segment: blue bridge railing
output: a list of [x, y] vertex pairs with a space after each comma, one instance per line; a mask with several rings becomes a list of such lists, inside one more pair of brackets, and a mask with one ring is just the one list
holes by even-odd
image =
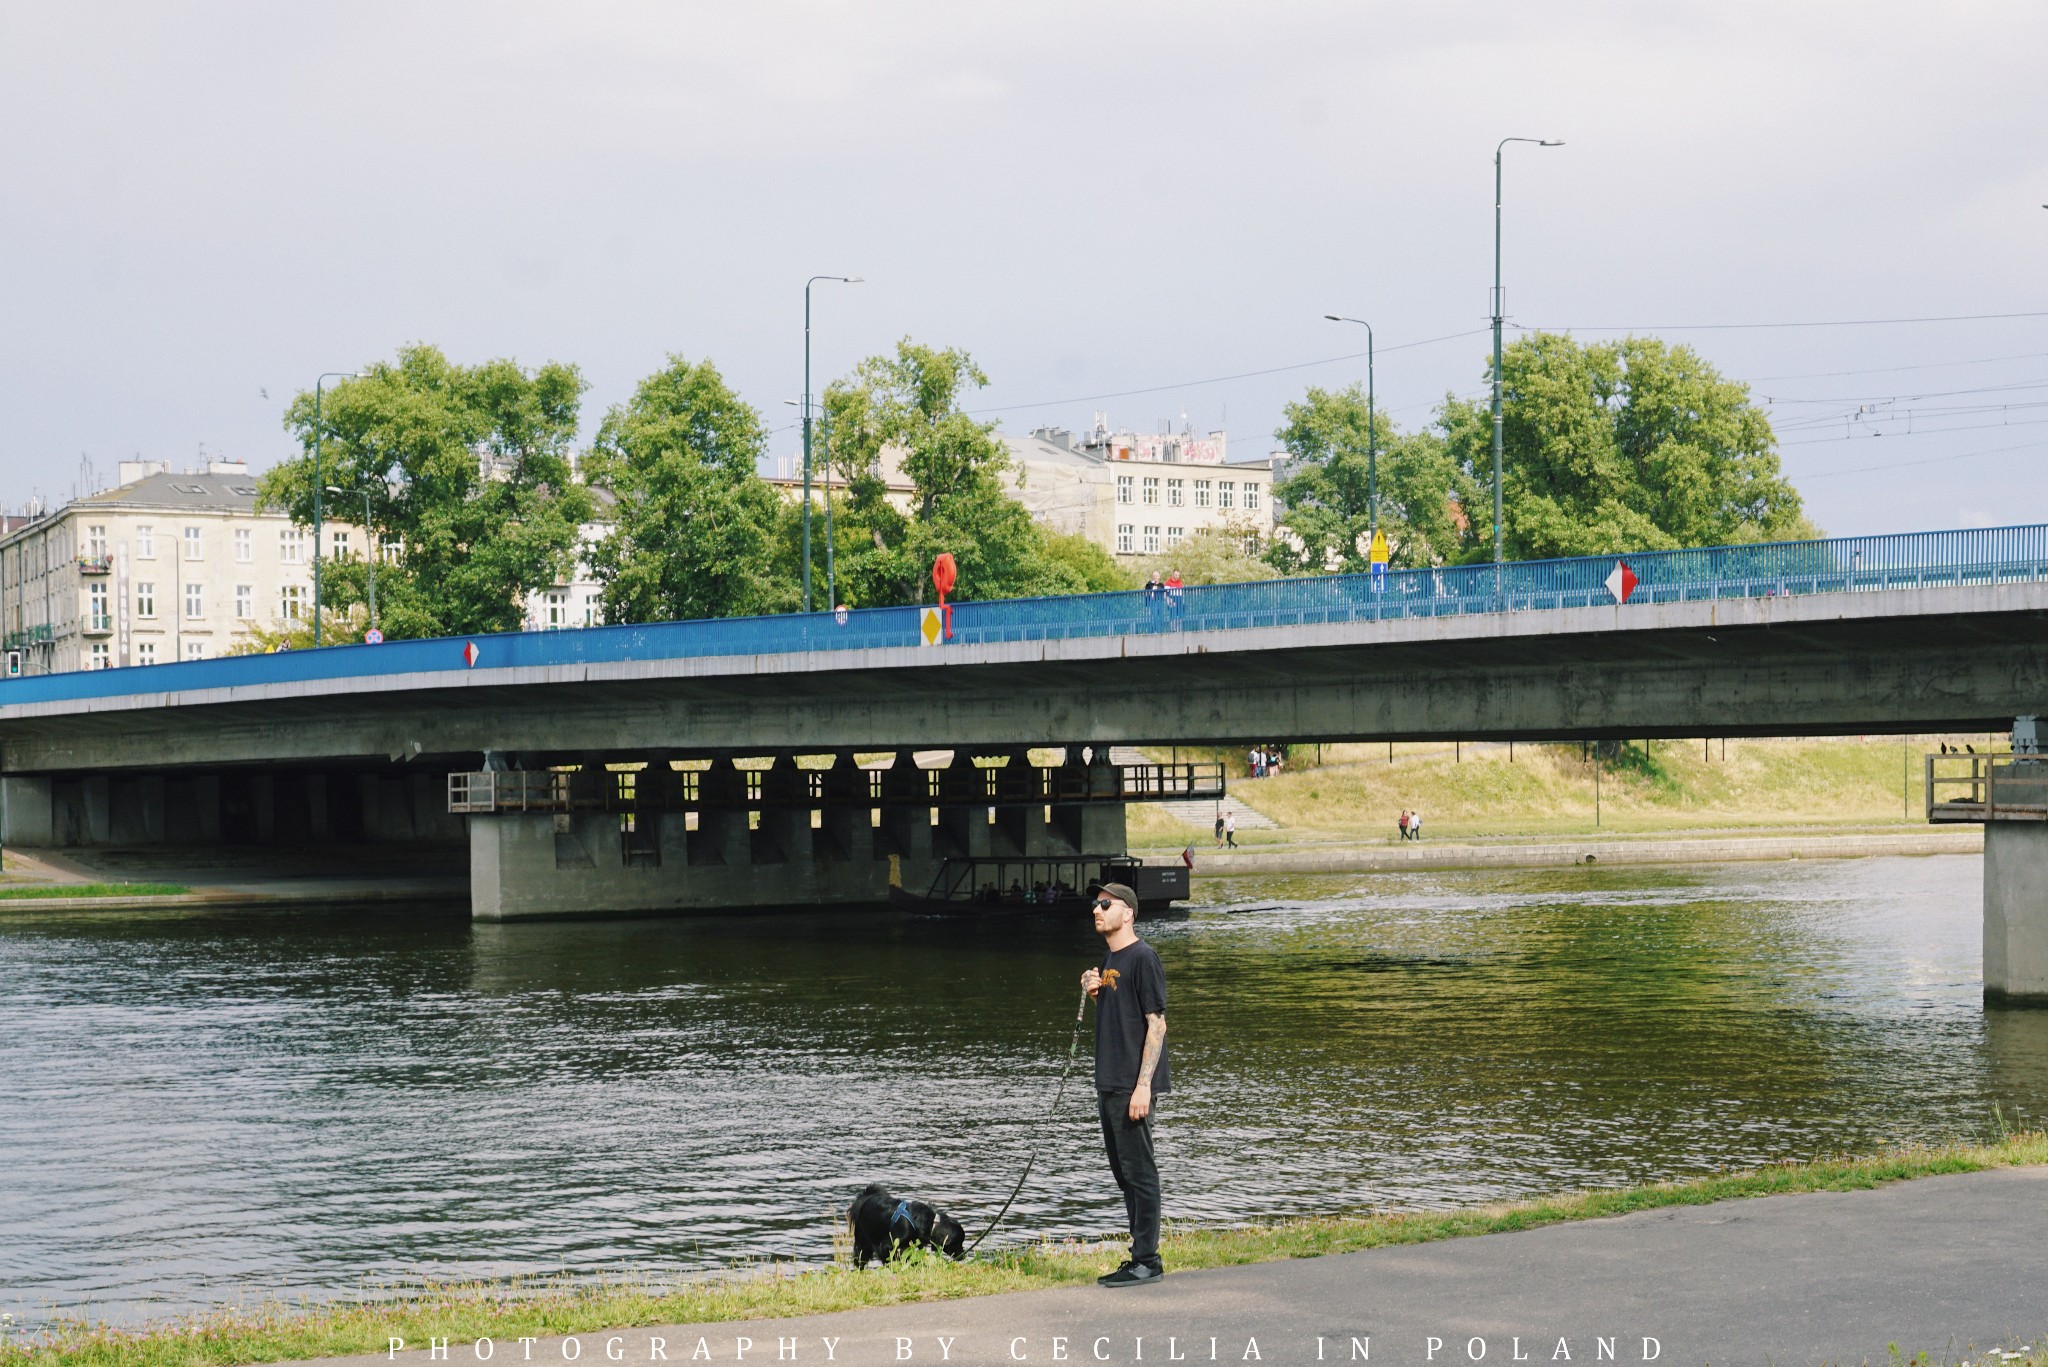
[[[1388, 572], [1377, 586], [1370, 575], [1321, 576], [1195, 587], [1157, 595], [1140, 591], [955, 604], [951, 640], [954, 645], [1290, 626], [1614, 605], [1619, 584], [1630, 604], [2028, 582], [2048, 580], [2048, 524], [1694, 549]], [[824, 613], [702, 620], [342, 646], [0, 681], [0, 716], [20, 704], [378, 676], [518, 667], [548, 667], [711, 656], [764, 655], [915, 645], [919, 639], [919, 608], [852, 610], [843, 623]]]

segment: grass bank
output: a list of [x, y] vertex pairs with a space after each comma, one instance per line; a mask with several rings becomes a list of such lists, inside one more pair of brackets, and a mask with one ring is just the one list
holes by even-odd
[[[742, 1268], [702, 1282], [524, 1282], [424, 1287], [376, 1304], [266, 1305], [130, 1330], [80, 1323], [62, 1324], [36, 1339], [5, 1341], [0, 1352], [3, 1367], [222, 1367], [283, 1360], [384, 1352], [391, 1336], [419, 1345], [436, 1336], [458, 1343], [586, 1333], [622, 1327], [772, 1318], [1086, 1283], [1116, 1261], [1102, 1246], [1044, 1242], [959, 1264], [922, 1258], [859, 1273], [843, 1265], [803, 1270], [775, 1266]], [[1798, 1192], [1859, 1190], [1930, 1175], [2048, 1163], [2048, 1133], [2013, 1134], [1993, 1144], [1904, 1149], [1873, 1156], [1822, 1160], [1696, 1179], [1448, 1210], [1324, 1218], [1242, 1229], [1169, 1229], [1161, 1250], [1170, 1270], [1190, 1270], [1314, 1256], [1532, 1228], [1656, 1208]]]
[[130, 882], [116, 883], [92, 882], [87, 883], [0, 885], [0, 900], [87, 898], [184, 895], [192, 892], [188, 886], [161, 882]]
[[[1281, 824], [1278, 831], [1239, 829], [1239, 845], [1395, 839], [1395, 819], [1403, 808], [1422, 811], [1429, 840], [1720, 830], [1782, 831], [1794, 827], [1924, 827], [1921, 756], [1947, 742], [1987, 750], [1985, 736], [1947, 736], [1744, 740], [1666, 740], [1626, 742], [1597, 758], [1579, 746], [1431, 743], [1296, 745], [1278, 777], [1245, 779], [1243, 753], [1224, 751], [1232, 794]], [[1156, 806], [1135, 805], [1129, 815], [1133, 846], [1177, 849], [1192, 837], [1200, 847], [1206, 835]], [[1158, 758], [1210, 759], [1220, 752], [1186, 748], [1154, 751]]]

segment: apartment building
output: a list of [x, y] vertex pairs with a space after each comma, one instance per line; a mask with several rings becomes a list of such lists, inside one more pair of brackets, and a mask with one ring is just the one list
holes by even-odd
[[[1230, 464], [1224, 434], [1112, 432], [1101, 419], [1088, 435], [1046, 426], [1023, 436], [998, 433], [1013, 459], [1004, 479], [1011, 491], [1039, 523], [1061, 533], [1079, 533], [1120, 559], [1137, 561], [1157, 556], [1202, 530], [1225, 530], [1242, 537], [1254, 552], [1268, 542], [1275, 526], [1272, 458]], [[890, 499], [908, 512], [914, 489], [901, 469], [901, 451], [884, 448], [880, 471]], [[801, 459], [784, 457], [770, 471], [768, 481], [793, 502], [801, 498]], [[813, 466], [812, 500], [822, 504], [824, 489], [822, 466]]]
[[[281, 513], [256, 510], [256, 483], [242, 462], [216, 460], [201, 470], [173, 473], [166, 462], [122, 462], [119, 486], [73, 500], [55, 511], [10, 518], [0, 539], [0, 621], [10, 669], [34, 674], [145, 665], [214, 657], [228, 652], [255, 628], [308, 616], [312, 599], [312, 536]], [[361, 531], [347, 523], [324, 523], [328, 556], [344, 559], [365, 552]]]
[[1254, 554], [1270, 539], [1274, 525], [1272, 460], [1228, 463], [1223, 435], [1163, 434], [1142, 439], [1114, 438], [1099, 421], [1095, 432], [1081, 437], [1058, 428], [1039, 428], [1027, 437], [1003, 437], [1013, 456], [1011, 479], [1017, 495], [1037, 520], [1058, 531], [1079, 532], [1121, 559], [1144, 560], [1166, 553], [1191, 536], [1207, 530], [1239, 535]]

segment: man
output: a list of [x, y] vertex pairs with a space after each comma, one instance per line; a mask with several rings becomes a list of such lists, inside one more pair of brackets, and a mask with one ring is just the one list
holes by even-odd
[[1166, 1050], [1165, 981], [1158, 954], [1134, 932], [1139, 899], [1126, 884], [1101, 884], [1093, 906], [1095, 928], [1104, 938], [1107, 951], [1102, 966], [1084, 971], [1080, 985], [1098, 1005], [1095, 1047], [1095, 1079], [1102, 1131], [1112, 1173], [1123, 1195], [1131, 1241], [1130, 1257], [1115, 1271], [1098, 1279], [1107, 1288], [1153, 1284], [1164, 1276], [1159, 1250], [1160, 1186], [1154, 1151], [1152, 1118], [1154, 1098], [1171, 1090]]

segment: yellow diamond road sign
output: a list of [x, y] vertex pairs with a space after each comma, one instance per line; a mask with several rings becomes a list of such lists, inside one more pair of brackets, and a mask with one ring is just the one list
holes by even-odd
[[943, 627], [941, 610], [932, 606], [921, 609], [919, 629], [920, 642], [921, 646], [936, 646], [942, 638]]

